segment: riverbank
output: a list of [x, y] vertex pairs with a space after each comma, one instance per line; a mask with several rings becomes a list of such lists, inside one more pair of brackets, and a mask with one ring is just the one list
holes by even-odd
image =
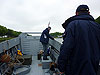
[[0, 38], [0, 42], [1, 42], [12, 39], [11, 37], [7, 38], [8, 37], [4, 38]]

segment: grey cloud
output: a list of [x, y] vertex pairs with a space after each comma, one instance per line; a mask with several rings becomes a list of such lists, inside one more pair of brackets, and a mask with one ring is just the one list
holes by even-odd
[[100, 4], [99, 6], [100, 1], [98, 0], [87, 0], [89, 1], [83, 0], [0, 0], [0, 11], [1, 9], [0, 16], [0, 24], [1, 24], [9, 28], [20, 31], [41, 31], [47, 27], [49, 20], [51, 23], [52, 28], [51, 32], [59, 31], [63, 32], [64, 31], [62, 27], [61, 26], [61, 25], [65, 20], [71, 16], [75, 15], [75, 11], [78, 5], [83, 4], [88, 4], [91, 10], [91, 15], [92, 13], [94, 17], [100, 16], [99, 15], [99, 8]]

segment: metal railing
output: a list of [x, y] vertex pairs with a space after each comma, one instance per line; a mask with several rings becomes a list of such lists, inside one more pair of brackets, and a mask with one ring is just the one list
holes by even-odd
[[49, 45], [51, 46], [51, 50], [50, 55], [52, 60], [56, 63], [60, 52], [61, 43], [55, 40], [51, 40], [50, 38]]
[[4, 50], [8, 50], [14, 47], [15, 46], [21, 47], [20, 46], [20, 38], [18, 37], [16, 38], [2, 42], [0, 44], [0, 52], [1, 54]]
[[21, 48], [20, 43], [20, 38], [18, 37], [16, 38], [2, 42], [0, 44], [0, 74], [6, 75], [4, 74], [10, 70], [10, 67], [8, 67], [8, 63], [2, 62], [1, 61], [3, 55], [6, 54], [8, 55], [9, 53], [10, 57], [13, 57], [17, 50], [18, 49], [20, 49]]

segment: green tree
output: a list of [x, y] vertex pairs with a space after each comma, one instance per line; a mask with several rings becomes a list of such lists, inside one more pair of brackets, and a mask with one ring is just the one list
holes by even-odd
[[6, 27], [0, 25], [0, 36], [5, 36], [6, 35], [8, 30], [7, 29]]
[[95, 21], [100, 24], [100, 15]]
[[57, 38], [57, 37], [62, 35], [62, 33], [58, 32], [54, 32], [56, 33], [51, 33], [50, 35], [56, 38]]
[[10, 29], [8, 29], [7, 36], [10, 37], [18, 37], [18, 36], [21, 32], [14, 31]]
[[13, 34], [13, 30], [9, 29], [8, 30], [7, 35], [8, 37], [12, 37]]
[[21, 32], [13, 31], [13, 37], [18, 37]]

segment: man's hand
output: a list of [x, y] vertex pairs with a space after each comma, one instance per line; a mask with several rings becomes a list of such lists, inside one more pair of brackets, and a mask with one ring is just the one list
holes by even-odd
[[61, 75], [65, 73], [64, 72], [60, 72]]
[[64, 72], [58, 72], [60, 73], [56, 73], [59, 75], [65, 75]]

